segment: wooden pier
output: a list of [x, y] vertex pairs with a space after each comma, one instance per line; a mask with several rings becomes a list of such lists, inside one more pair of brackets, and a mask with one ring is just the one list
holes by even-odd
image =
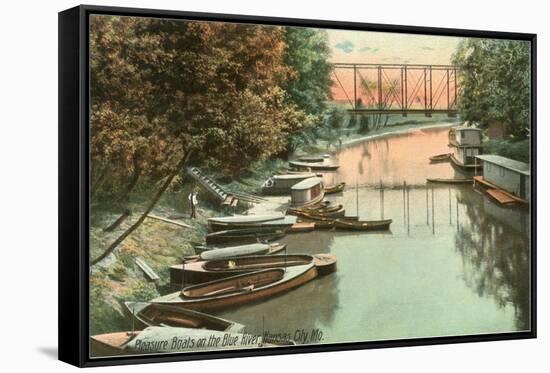
[[226, 190], [212, 179], [206, 175], [197, 167], [187, 167], [187, 173], [207, 191], [218, 199], [223, 206], [236, 207], [240, 200], [241, 201], [252, 203], [258, 203], [265, 200], [264, 198], [246, 193], [240, 192], [232, 192]]
[[483, 176], [474, 176], [474, 187], [479, 184], [485, 188], [487, 194], [499, 203], [503, 205], [524, 204], [528, 204], [528, 201], [512, 194], [504, 190], [484, 179]]

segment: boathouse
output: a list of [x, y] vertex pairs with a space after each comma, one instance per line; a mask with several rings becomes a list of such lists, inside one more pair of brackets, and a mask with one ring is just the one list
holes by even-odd
[[475, 157], [482, 153], [481, 140], [481, 130], [477, 128], [468, 126], [459, 126], [451, 129], [449, 133], [449, 140], [450, 144], [453, 148], [453, 152], [451, 156], [451, 161], [457, 166], [465, 168], [477, 168], [475, 162]]
[[481, 130], [477, 128], [468, 126], [460, 126], [454, 128], [455, 132], [455, 141], [458, 146], [474, 146], [481, 145]]
[[292, 186], [291, 191], [291, 205], [295, 207], [305, 206], [314, 204], [320, 202], [324, 197], [324, 187], [323, 183], [322, 178], [318, 177], [312, 177], [304, 180]]
[[497, 155], [480, 155], [475, 157], [483, 162], [483, 179], [487, 182], [492, 184], [512, 194], [528, 201], [530, 198], [530, 168], [529, 164], [521, 162]]
[[461, 146], [459, 147], [454, 147], [453, 153], [453, 157], [458, 161], [459, 165], [475, 165], [475, 157], [479, 156], [481, 152], [481, 146]]

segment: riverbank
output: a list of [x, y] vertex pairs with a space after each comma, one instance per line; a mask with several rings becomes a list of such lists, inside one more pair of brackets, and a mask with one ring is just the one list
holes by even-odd
[[299, 156], [304, 155], [328, 153], [339, 150], [343, 146], [347, 146], [371, 139], [377, 136], [394, 133], [399, 133], [408, 130], [435, 127], [444, 125], [453, 126], [459, 124], [460, 120], [456, 118], [450, 118], [445, 115], [437, 114], [430, 118], [419, 115], [407, 117], [410, 119], [402, 120], [403, 116], [391, 116], [385, 125], [371, 126], [368, 131], [362, 131], [359, 126], [349, 127], [349, 118], [344, 121], [339, 128], [325, 129], [324, 132], [320, 132], [318, 137], [314, 139], [314, 143], [301, 146], [297, 148], [294, 155]]
[[[187, 195], [194, 188], [194, 183], [183, 182], [179, 190], [167, 193], [159, 202], [152, 214], [168, 218], [190, 225], [193, 228], [184, 228], [171, 224], [147, 218], [139, 228], [123, 241], [115, 251], [99, 264], [93, 267], [90, 272], [91, 312], [91, 333], [95, 334], [131, 328], [131, 324], [125, 316], [121, 304], [124, 300], [146, 301], [169, 291], [169, 282], [168, 267], [178, 262], [183, 256], [194, 254], [193, 244], [202, 242], [207, 231], [207, 218], [225, 213], [217, 204], [208, 202], [206, 195], [199, 195], [200, 204], [196, 219], [189, 219]], [[137, 220], [142, 202], [137, 198], [132, 210], [137, 212], [123, 222], [118, 228], [111, 232], [105, 232], [104, 228], [108, 226], [119, 217], [120, 213], [108, 210], [105, 206], [92, 208], [92, 215], [90, 233], [90, 249], [92, 258], [96, 257], [127, 228]], [[237, 179], [220, 184], [229, 190], [251, 193], [259, 193], [260, 186], [269, 176], [288, 168], [288, 161], [281, 159], [271, 159], [255, 163]], [[366, 135], [357, 134], [346, 136], [346, 140], [342, 142], [342, 148], [361, 142], [414, 130], [456, 125], [456, 123], [430, 123], [416, 124], [409, 123], [389, 125], [370, 132]], [[259, 213], [267, 211], [278, 211], [288, 200], [288, 196], [267, 198], [262, 203], [251, 206], [247, 213]], [[137, 257], [142, 258], [161, 278], [157, 283], [150, 282], [135, 263]], [[310, 146], [297, 149], [297, 154], [306, 154], [314, 148]], [[210, 174], [217, 181], [225, 180], [223, 175]], [[318, 140], [317, 146], [323, 147], [326, 140]], [[332, 151], [338, 150], [335, 146]]]

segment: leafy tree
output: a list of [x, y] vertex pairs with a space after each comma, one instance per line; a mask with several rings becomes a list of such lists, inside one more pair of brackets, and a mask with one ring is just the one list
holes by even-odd
[[331, 74], [332, 68], [329, 62], [330, 52], [327, 32], [323, 30], [310, 28], [286, 27], [284, 31], [284, 39], [286, 46], [284, 57], [284, 62], [293, 72], [283, 87], [286, 91], [286, 100], [295, 105], [307, 115], [301, 127], [288, 135], [287, 152], [292, 152], [300, 145], [310, 143], [312, 136], [313, 127], [323, 123], [323, 115], [327, 109], [326, 103], [330, 96], [330, 91], [332, 84]]
[[490, 120], [499, 120], [507, 125], [511, 135], [516, 138], [525, 138], [529, 132], [530, 118], [530, 50], [528, 42], [520, 41], [470, 38], [461, 41], [453, 57], [453, 63], [461, 67], [461, 80], [462, 90], [459, 105], [460, 114], [464, 120], [477, 122], [482, 126], [487, 126]]
[[285, 52], [284, 61], [294, 72], [293, 76], [289, 80], [285, 88], [288, 93], [288, 99], [295, 104], [307, 114], [318, 116], [325, 112], [327, 99], [330, 98], [330, 91], [332, 84], [331, 74], [332, 68], [329, 62], [330, 50], [328, 43], [328, 36], [325, 30], [310, 28], [286, 27], [284, 33], [284, 39], [287, 46]]
[[286, 147], [286, 135], [301, 127], [308, 117], [295, 104], [285, 99], [284, 87], [294, 72], [284, 64], [284, 30], [279, 27], [203, 22], [188, 22], [130, 17], [93, 16], [91, 24], [92, 115], [91, 124], [92, 180], [101, 180], [102, 172], [121, 185], [132, 185], [136, 174], [156, 187], [144, 211], [139, 218], [98, 257], [91, 264], [97, 263], [108, 255], [141, 224], [163, 194], [174, 182], [177, 176], [188, 164], [202, 162], [215, 165], [235, 175], [253, 160], [264, 159]]

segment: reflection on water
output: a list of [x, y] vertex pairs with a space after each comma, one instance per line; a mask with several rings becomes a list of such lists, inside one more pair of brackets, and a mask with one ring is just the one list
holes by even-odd
[[447, 163], [430, 164], [427, 159], [433, 155], [451, 152], [448, 146], [448, 128], [439, 128], [437, 129], [429, 129], [387, 136], [361, 143], [357, 145], [342, 149], [337, 155], [337, 159], [340, 165], [338, 172], [326, 175], [325, 179], [328, 185], [342, 181], [346, 181], [350, 185], [376, 185], [382, 183], [387, 186], [402, 185], [405, 179], [409, 185], [424, 185], [426, 177], [435, 178], [465, 177]]
[[[344, 181], [353, 186], [341, 194], [328, 197], [335, 203], [343, 203], [348, 215], [358, 215], [363, 219], [393, 218], [390, 232], [372, 233], [317, 231], [309, 233], [288, 235], [283, 241], [288, 244], [289, 253], [312, 253], [331, 252], [338, 257], [338, 272], [315, 280], [293, 291], [257, 304], [247, 305], [221, 313], [225, 317], [246, 324], [251, 332], [290, 333], [318, 328], [323, 332], [323, 342], [338, 342], [503, 332], [529, 329], [529, 224], [527, 211], [501, 208], [468, 185], [426, 187], [425, 177], [462, 177], [447, 163], [429, 164], [428, 156], [447, 152], [447, 129], [432, 129], [371, 141], [342, 150], [339, 156], [340, 168], [338, 172], [325, 175], [327, 183]], [[403, 191], [403, 180], [411, 187]], [[383, 191], [379, 187], [381, 179], [384, 186]], [[360, 187], [355, 189], [356, 180]]]

